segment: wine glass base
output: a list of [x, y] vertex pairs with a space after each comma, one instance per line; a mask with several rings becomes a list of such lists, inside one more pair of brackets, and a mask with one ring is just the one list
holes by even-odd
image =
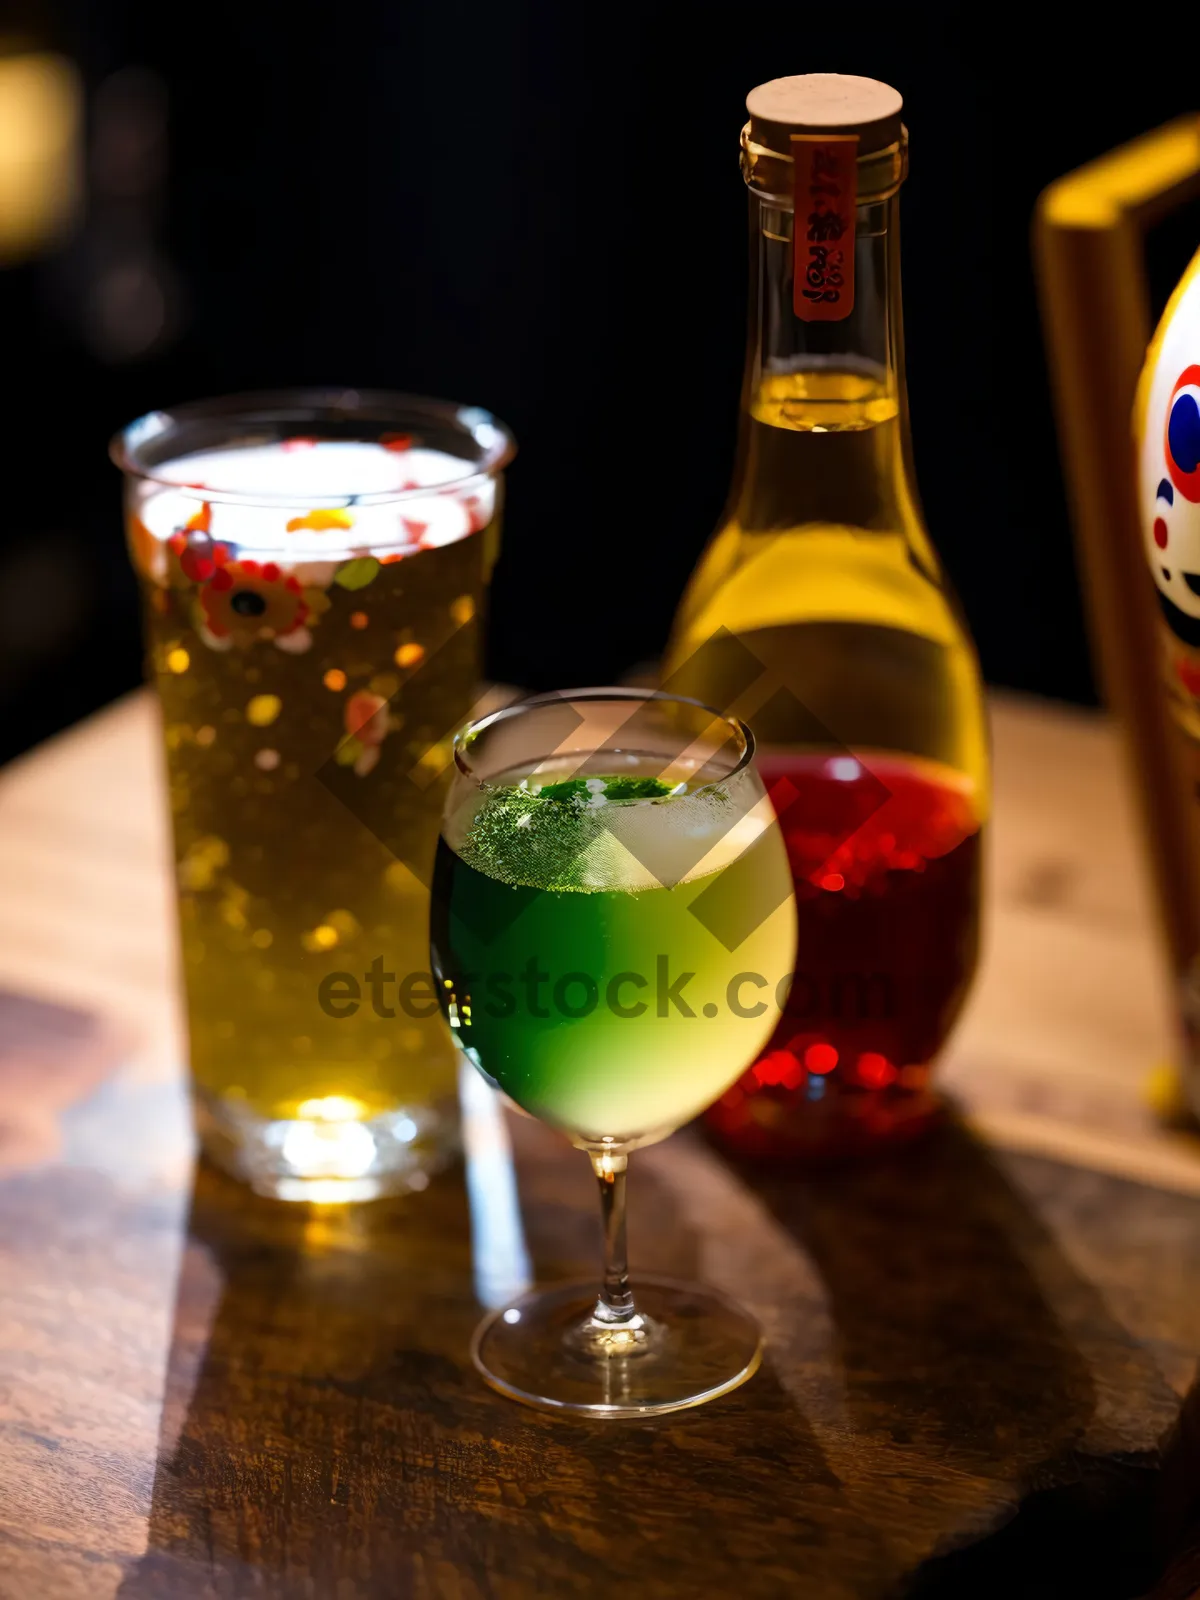
[[715, 1290], [668, 1279], [640, 1278], [633, 1284], [640, 1322], [647, 1336], [627, 1341], [610, 1336], [603, 1346], [596, 1341], [592, 1316], [596, 1301], [595, 1283], [572, 1282], [528, 1294], [492, 1312], [476, 1330], [471, 1347], [472, 1361], [490, 1386], [505, 1396], [545, 1411], [614, 1419], [652, 1416], [699, 1405], [727, 1393], [749, 1379], [760, 1365], [763, 1338], [751, 1316]]

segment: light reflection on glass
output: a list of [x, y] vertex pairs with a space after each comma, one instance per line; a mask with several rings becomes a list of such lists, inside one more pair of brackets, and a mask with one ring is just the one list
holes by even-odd
[[522, 1294], [531, 1285], [532, 1273], [523, 1230], [509, 1136], [499, 1098], [468, 1060], [460, 1062], [459, 1089], [467, 1188], [471, 1221], [473, 1278], [476, 1297], [485, 1308], [497, 1308]]

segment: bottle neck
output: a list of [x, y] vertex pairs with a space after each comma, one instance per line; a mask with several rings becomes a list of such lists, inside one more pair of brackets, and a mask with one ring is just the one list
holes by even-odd
[[[745, 531], [773, 531], [803, 523], [829, 523], [896, 532], [918, 521], [909, 460], [899, 263], [898, 192], [860, 204], [856, 211], [853, 308], [843, 319], [804, 321], [793, 308], [792, 210], [778, 196], [750, 192], [751, 247], [750, 321], [736, 490], [736, 514]], [[807, 436], [799, 450], [796, 434]]]

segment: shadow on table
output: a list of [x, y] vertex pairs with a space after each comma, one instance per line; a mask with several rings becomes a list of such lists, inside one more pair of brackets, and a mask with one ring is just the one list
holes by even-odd
[[875, 1505], [897, 1563], [897, 1593], [935, 1600], [1122, 1600], [1144, 1594], [1155, 1578], [1152, 1525], [1159, 1484], [1155, 1450], [1096, 1447], [1089, 1438], [1098, 1405], [1094, 1372], [1100, 1372], [1125, 1416], [1168, 1414], [1173, 1403], [1153, 1362], [1110, 1317], [1100, 1296], [1079, 1274], [985, 1147], [954, 1122], [919, 1145], [877, 1165], [807, 1178], [734, 1168], [759, 1200], [806, 1250], [827, 1293], [853, 1441], [839, 1467], [851, 1495], [864, 1507]]
[[[820, 1575], [831, 1526], [859, 1548], [858, 1568], [883, 1570], [870, 1540], [856, 1536], [839, 1489], [797, 1408], [768, 1372], [726, 1402], [656, 1424], [586, 1424], [540, 1415], [490, 1393], [466, 1359], [470, 1334], [481, 1312], [472, 1291], [472, 1221], [460, 1173], [448, 1173], [417, 1198], [347, 1209], [286, 1206], [261, 1200], [202, 1164], [195, 1178], [174, 1326], [146, 1553], [123, 1581], [119, 1600], [232, 1600], [243, 1595], [330, 1600], [589, 1596], [635, 1585], [640, 1600], [708, 1593], [710, 1580], [737, 1586], [742, 1600], [773, 1600], [798, 1574]], [[593, 1270], [598, 1246], [594, 1186], [579, 1155], [547, 1145], [537, 1129], [521, 1170], [522, 1197], [539, 1275]], [[641, 1190], [685, 1273], [695, 1264], [697, 1242], [651, 1179]], [[858, 1592], [849, 1586], [829, 1591], [846, 1600]]]
[[[447, 1174], [414, 1199], [346, 1209], [290, 1207], [259, 1199], [203, 1165], [196, 1174], [175, 1318], [146, 1554], [124, 1580], [119, 1600], [292, 1600], [583, 1598], [635, 1587], [640, 1600], [736, 1592], [740, 1600], [890, 1600], [894, 1597], [1123, 1600], [1150, 1585], [1144, 1552], [1156, 1474], [1150, 1456], [1089, 1453], [1099, 1369], [1137, 1404], [1155, 1376], [987, 1153], [960, 1129], [950, 1129], [903, 1162], [814, 1181], [740, 1174], [759, 1204], [805, 1248], [827, 1293], [840, 1372], [802, 1327], [778, 1338], [754, 1382], [716, 1404], [647, 1424], [585, 1424], [536, 1414], [488, 1392], [466, 1359], [478, 1307], [479, 1194], [474, 1223], [460, 1174]], [[531, 1124], [515, 1129], [527, 1247], [541, 1279], [592, 1271], [597, 1247], [595, 1196], [585, 1163]], [[656, 1254], [684, 1277], [699, 1270], [699, 1241], [672, 1189], [646, 1161], [634, 1201], [641, 1229], [653, 1218]], [[793, 1252], [781, 1252], [778, 1278], [762, 1288], [786, 1305], [813, 1299], [813, 1279]], [[844, 1416], [818, 1418], [818, 1393], [841, 1392]], [[1119, 1366], [1096, 1367], [1097, 1345]]]
[[[195, 1173], [175, 1311], [146, 1553], [121, 1586], [120, 1600], [342, 1594], [319, 1578], [332, 1532], [366, 1544], [371, 1519], [378, 1514], [381, 1481], [418, 1441], [402, 1439], [406, 1405], [434, 1417], [449, 1415], [460, 1374], [437, 1350], [449, 1314], [437, 1304], [442, 1273], [432, 1246], [435, 1228], [448, 1231], [447, 1253], [456, 1254], [468, 1232], [462, 1187], [442, 1178], [420, 1200], [436, 1220], [410, 1202], [385, 1201], [362, 1207], [296, 1207], [262, 1199], [202, 1162]], [[346, 1595], [373, 1592], [353, 1587], [353, 1568], [347, 1570]]]

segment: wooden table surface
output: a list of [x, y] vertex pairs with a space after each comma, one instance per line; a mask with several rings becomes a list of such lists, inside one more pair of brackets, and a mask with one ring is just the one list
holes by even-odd
[[[466, 1345], [481, 1304], [520, 1278], [526, 1258], [541, 1280], [593, 1271], [597, 1245], [592, 1182], [582, 1159], [533, 1123], [479, 1112], [469, 1164], [412, 1199], [338, 1211], [263, 1202], [192, 1160], [173, 981], [173, 929], [151, 705], [138, 694], [13, 765], [0, 778], [0, 1090], [0, 1595], [5, 1600], [162, 1600], [241, 1596], [474, 1600], [615, 1595], [781, 1597], [1134, 1595], [1151, 1586], [1136, 1533], [1158, 1477], [1158, 1452], [1200, 1354], [1200, 1144], [1158, 1128], [1143, 1096], [1146, 1076], [1169, 1052], [1168, 1009], [1113, 731], [1101, 717], [1005, 698], [994, 703], [997, 785], [985, 971], [942, 1073], [964, 1116], [935, 1140], [873, 1170], [786, 1181], [734, 1169], [689, 1132], [635, 1158], [630, 1185], [633, 1266], [704, 1276], [756, 1310], [770, 1340], [761, 1374], [726, 1400], [652, 1423], [588, 1424], [537, 1415], [492, 1395], [470, 1369]], [[55, 1066], [31, 1056], [21, 1019], [40, 998], [94, 1017]], [[520, 1212], [504, 1204], [514, 1161]]]

